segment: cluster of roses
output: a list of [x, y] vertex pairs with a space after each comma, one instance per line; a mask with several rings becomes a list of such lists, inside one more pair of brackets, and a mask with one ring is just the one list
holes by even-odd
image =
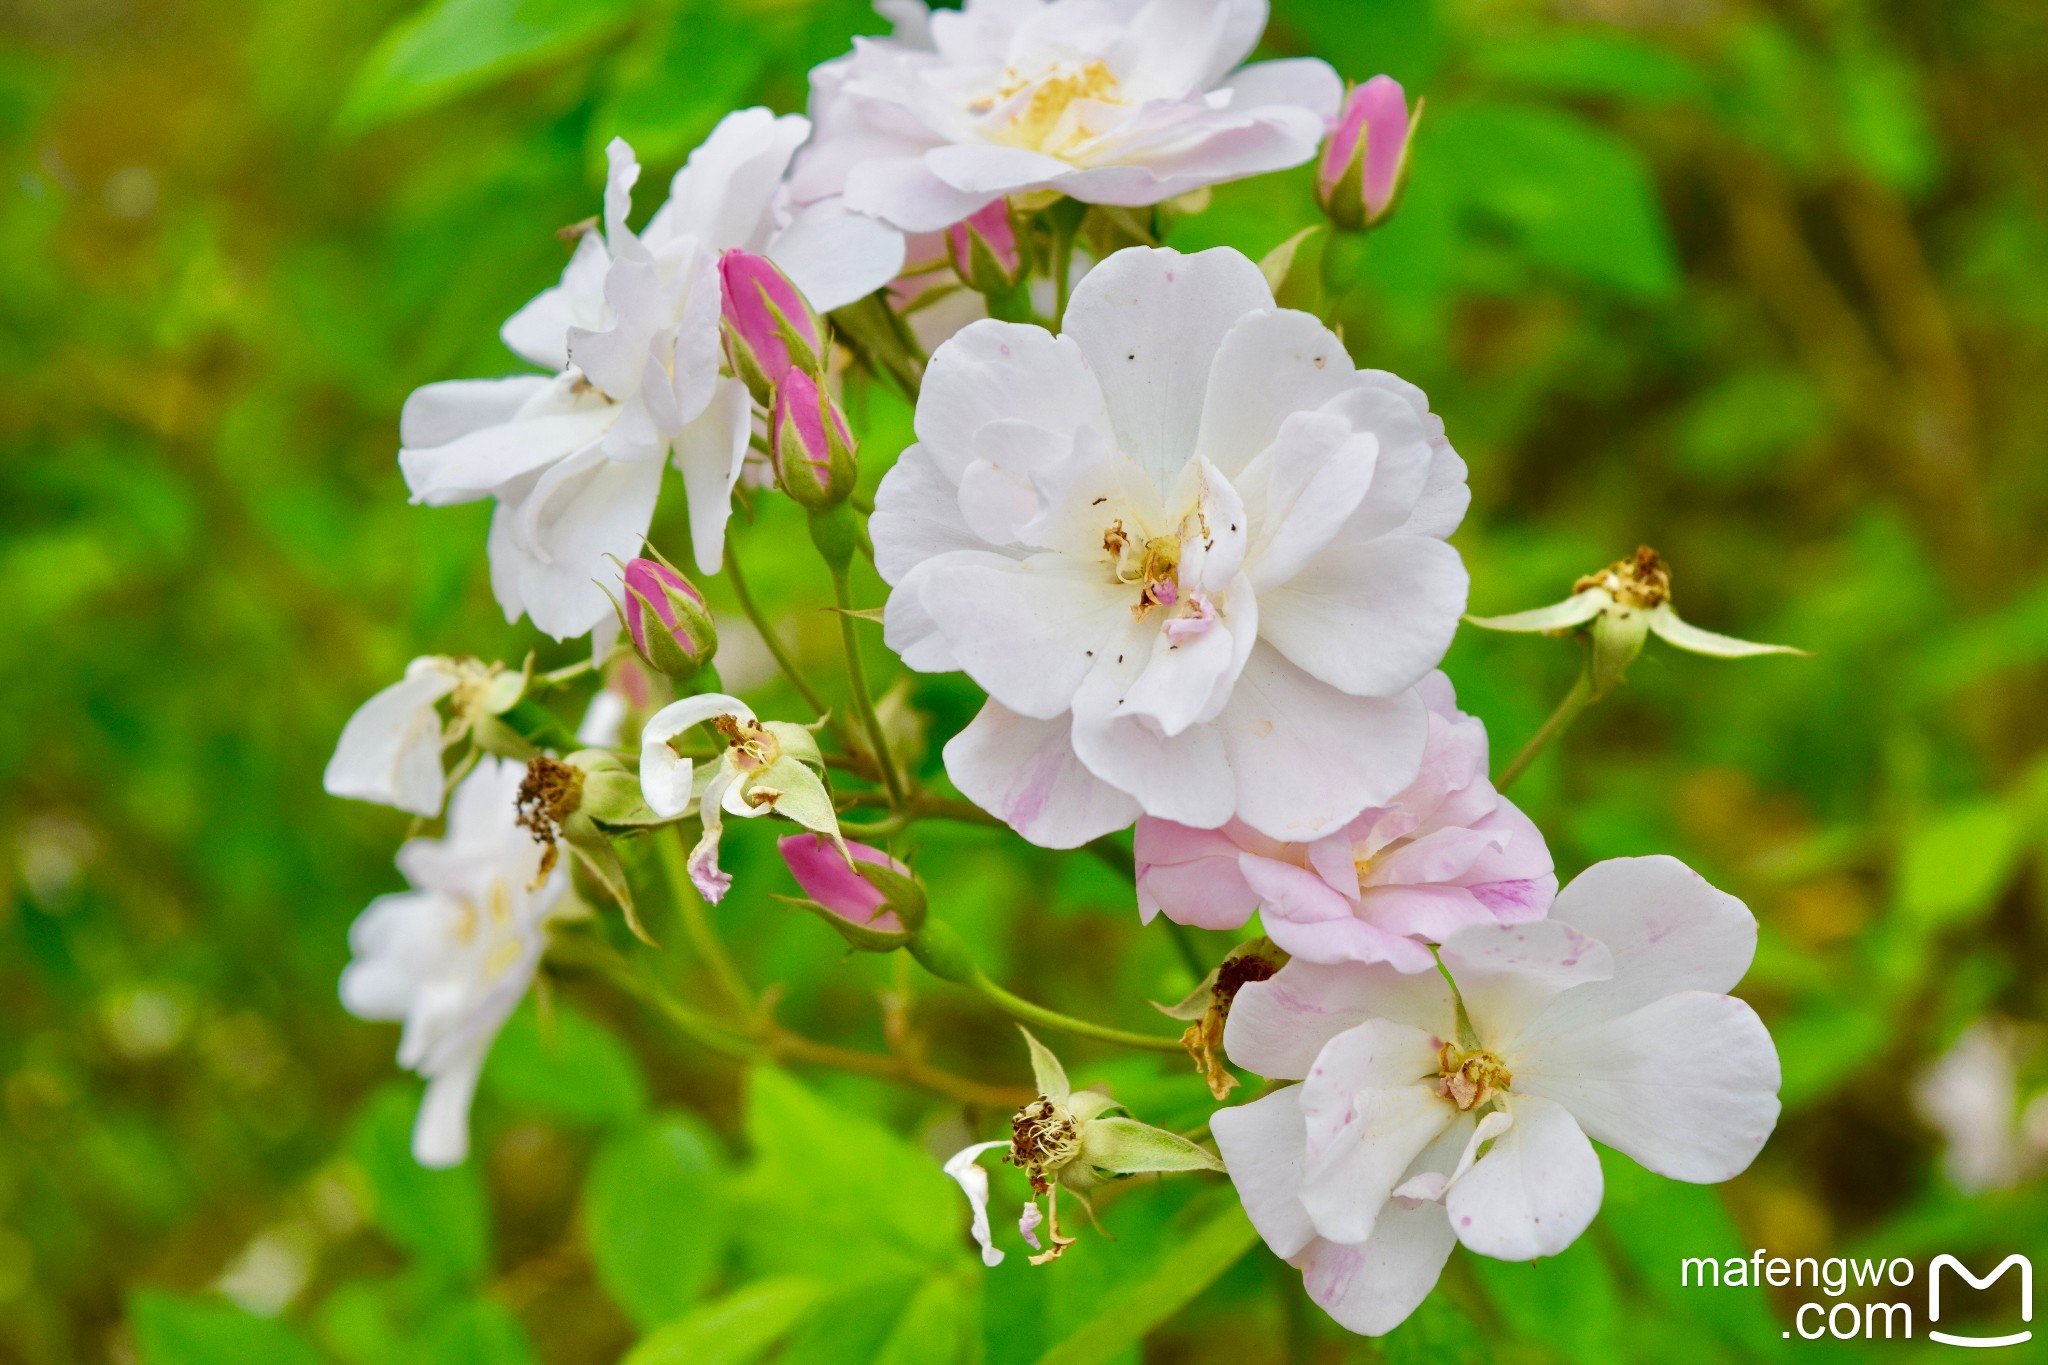
[[[641, 557], [667, 464], [681, 471], [696, 569], [719, 573], [735, 488], [775, 486], [805, 508], [836, 582], [862, 547], [890, 586], [883, 638], [911, 669], [966, 672], [989, 700], [943, 752], [958, 791], [1037, 845], [1070, 849], [1135, 825], [1139, 912], [1217, 931], [1263, 926], [1187, 1003], [1191, 1042], [1219, 1100], [1237, 1083], [1217, 1058], [1281, 1085], [1213, 1116], [1216, 1153], [1138, 1122], [1030, 1041], [1039, 1093], [1004, 1140], [975, 1145], [947, 1166], [973, 1199], [975, 1235], [994, 1264], [982, 1151], [1005, 1148], [1033, 1184], [1019, 1230], [1033, 1247], [1052, 1201], [1137, 1170], [1226, 1169], [1257, 1229], [1337, 1321], [1384, 1333], [1429, 1293], [1454, 1243], [1511, 1260], [1556, 1254], [1588, 1226], [1602, 1195], [1592, 1136], [1672, 1178], [1718, 1182], [1746, 1168], [1776, 1123], [1778, 1058], [1756, 1015], [1729, 996], [1755, 946], [1748, 910], [1666, 857], [1600, 863], [1560, 892], [1542, 835], [1488, 780], [1487, 736], [1436, 669], [1466, 608], [1467, 572], [1448, 541], [1470, 502], [1463, 465], [1416, 387], [1355, 363], [1317, 317], [1276, 306], [1274, 272], [1227, 248], [1186, 256], [1149, 244], [1152, 230], [1214, 183], [1300, 164], [1322, 152], [1319, 195], [1340, 230], [1373, 225], [1393, 207], [1414, 126], [1399, 87], [1382, 77], [1352, 91], [1312, 59], [1240, 65], [1264, 29], [1263, 0], [972, 0], [959, 12], [888, 0], [895, 30], [812, 72], [812, 120], [745, 109], [720, 122], [639, 234], [626, 224], [638, 164], [614, 142], [601, 225], [584, 231], [562, 278], [504, 325], [505, 343], [547, 373], [425, 386], [404, 407], [400, 464], [416, 502], [497, 501], [488, 542], [492, 588], [508, 615], [612, 657], [614, 605], [646, 670], [602, 693], [573, 742], [535, 700], [578, 677], [427, 657], [350, 720], [326, 776], [329, 790], [447, 819], [445, 837], [410, 840], [398, 857], [412, 891], [379, 899], [356, 924], [342, 998], [360, 1016], [404, 1021], [399, 1061], [429, 1078], [414, 1150], [429, 1165], [461, 1161], [481, 1063], [572, 905], [570, 865], [633, 915], [614, 841], [697, 818], [689, 880], [714, 903], [731, 885], [717, 858], [724, 817], [780, 816], [803, 827], [782, 844], [797, 880], [858, 948], [908, 948], [946, 974], [909, 869], [844, 835], [816, 727], [766, 719], [712, 684], [716, 632], [699, 592], [667, 561]], [[1640, 641], [1648, 628], [1710, 653], [1750, 650], [1676, 622], [1657, 566], [1623, 564], [1529, 626]], [[833, 392], [849, 362], [916, 390], [915, 442], [896, 459], [864, 520], [852, 504], [857, 448]], [[925, 357], [915, 314], [935, 283], [975, 314]], [[895, 782], [884, 732], [841, 730], [847, 768]], [[620, 740], [638, 720], [638, 765]]]

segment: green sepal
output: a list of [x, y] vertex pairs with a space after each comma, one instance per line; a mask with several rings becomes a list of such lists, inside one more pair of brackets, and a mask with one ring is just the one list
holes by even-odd
[[570, 848], [576, 862], [620, 908], [629, 929], [640, 940], [652, 947], [659, 947], [640, 921], [625, 870], [611, 841], [585, 811], [580, 809], [565, 818], [560, 824], [560, 837]]
[[1040, 1095], [1064, 1106], [1074, 1093], [1063, 1067], [1055, 1055], [1026, 1028], [1019, 1024], [1019, 1031], [1027, 1042], [1034, 1074], [1034, 1083]]
[[[910, 932], [879, 929], [850, 920], [809, 899], [777, 895], [773, 898], [808, 911], [823, 920], [857, 951], [882, 953], [895, 951], [910, 944], [912, 937]], [[877, 911], [878, 916], [890, 908], [885, 906]]]
[[1180, 1135], [1125, 1117], [1104, 1117], [1081, 1125], [1081, 1150], [1076, 1160], [1102, 1178], [1152, 1172], [1203, 1171], [1224, 1171], [1223, 1163], [1215, 1153]]
[[901, 872], [885, 864], [854, 860], [851, 866], [854, 872], [883, 894], [884, 902], [878, 913], [891, 912], [913, 933], [926, 922], [928, 905], [925, 889], [915, 876]]

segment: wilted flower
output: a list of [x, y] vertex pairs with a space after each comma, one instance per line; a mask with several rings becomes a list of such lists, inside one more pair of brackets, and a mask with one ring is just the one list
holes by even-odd
[[1322, 840], [1286, 845], [1235, 821], [1217, 830], [1199, 830], [1148, 817], [1137, 825], [1138, 898], [1145, 922], [1161, 912], [1178, 922], [1212, 930], [1236, 929], [1259, 908], [1267, 935], [1290, 955], [1315, 962], [1386, 961], [1403, 972], [1433, 971], [1436, 962], [1426, 946], [1468, 925], [1539, 919], [1557, 891], [1553, 865], [1542, 836], [1521, 811], [1497, 793], [1487, 777], [1487, 737], [1482, 723], [1458, 710], [1448, 678], [1435, 672], [1419, 688], [1431, 712], [1421, 774], [1408, 788]]
[[934, 354], [915, 416], [918, 439], [882, 481], [871, 526], [879, 572], [895, 587], [886, 608], [886, 640], [915, 670], [965, 670], [992, 699], [946, 750], [947, 771], [964, 793], [1042, 846], [1072, 847], [1148, 814], [1205, 829], [1238, 819], [1272, 839], [1313, 840], [1333, 833], [1415, 780], [1428, 730], [1427, 708], [1412, 688], [1435, 667], [1455, 630], [1468, 579], [1448, 537], [1468, 503], [1463, 468], [1419, 391], [1384, 372], [1356, 370], [1338, 338], [1311, 315], [1277, 309], [1259, 268], [1234, 250], [1180, 253], [1134, 247], [1098, 265], [1075, 291], [1062, 334], [991, 320], [971, 325]]
[[1231, 1061], [1266, 1076], [1303, 1082], [1215, 1115], [1211, 1128], [1249, 1216], [1272, 1250], [1303, 1270], [1308, 1294], [1349, 1329], [1374, 1336], [1398, 1326], [1431, 1290], [1455, 1241], [1485, 1255], [1520, 1261], [1561, 1253], [1591, 1221], [1602, 1201], [1602, 1173], [1589, 1134], [1670, 1178], [1709, 1184], [1740, 1174], [1763, 1146], [1778, 1118], [1779, 1062], [1767, 1031], [1747, 1005], [1726, 995], [1752, 960], [1757, 926], [1746, 908], [1668, 857], [1601, 862], [1563, 889], [1548, 921], [1460, 929], [1440, 949], [1457, 994], [1439, 973], [1399, 974], [1386, 965], [1291, 963], [1273, 978], [1241, 989], [1224, 1034]]
[[831, 394], [800, 369], [785, 372], [776, 386], [770, 424], [771, 454], [779, 487], [799, 505], [815, 512], [842, 504], [853, 489], [858, 473], [855, 442]]
[[767, 258], [746, 251], [726, 251], [719, 260], [723, 302], [723, 331], [725, 351], [734, 373], [746, 382], [755, 401], [766, 405], [782, 376], [795, 367], [815, 377], [822, 374], [826, 350], [823, 326], [792, 281]]
[[1601, 572], [1578, 579], [1571, 597], [1551, 606], [1503, 616], [1467, 618], [1475, 625], [1500, 631], [1562, 633], [1584, 627], [1592, 637], [1591, 687], [1597, 697], [1619, 684], [1651, 632], [1683, 650], [1723, 658], [1806, 653], [1793, 647], [1755, 643], [1700, 629], [1681, 620], [1671, 605], [1671, 575], [1658, 553], [1645, 545], [1630, 559], [1619, 561]]
[[1170, 1018], [1190, 1021], [1180, 1040], [1215, 1099], [1222, 1100], [1239, 1084], [1222, 1060], [1223, 1037], [1232, 1003], [1245, 985], [1272, 977], [1288, 959], [1288, 954], [1262, 936], [1239, 944], [1185, 997], [1173, 1006], [1153, 1005]]
[[341, 976], [342, 1004], [358, 1018], [404, 1022], [397, 1062], [427, 1078], [427, 1086], [413, 1135], [414, 1158], [427, 1167], [459, 1164], [469, 1152], [468, 1114], [487, 1051], [533, 979], [544, 946], [545, 927], [568, 886], [565, 868], [543, 871], [544, 851], [520, 822], [516, 802], [527, 770], [519, 763], [485, 757], [452, 794], [445, 837], [409, 840], [398, 852], [397, 863], [413, 890], [379, 897], [358, 917], [349, 934], [354, 959]]
[[[1084, 1192], [1133, 1174], [1224, 1169], [1216, 1155], [1185, 1137], [1141, 1123], [1106, 1094], [1095, 1090], [1073, 1090], [1058, 1059], [1021, 1026], [1031, 1054], [1038, 1096], [1012, 1116], [1012, 1138], [970, 1145], [945, 1162], [944, 1171], [962, 1185], [972, 1208], [972, 1232], [987, 1267], [1000, 1264], [1005, 1254], [993, 1245], [987, 1209], [989, 1194], [987, 1173], [975, 1163], [983, 1153], [1006, 1148], [1005, 1161], [1024, 1170], [1033, 1194], [1018, 1223], [1021, 1235], [1037, 1254], [1030, 1259], [1035, 1266], [1058, 1258], [1074, 1240], [1059, 1230], [1058, 1194], [1063, 1190], [1093, 1216]], [[1050, 1245], [1041, 1250], [1036, 1231], [1043, 1223]], [[1047, 1202], [1042, 1214], [1036, 1201], [1042, 1196]]]
[[[446, 747], [464, 738], [480, 717], [500, 714], [519, 701], [526, 683], [524, 675], [469, 659], [429, 656], [412, 660], [403, 679], [371, 696], [346, 722], [323, 778], [324, 789], [333, 795], [385, 804], [424, 818], [440, 813], [446, 789], [441, 757]], [[444, 723], [438, 704], [449, 698], [452, 718]]]
[[[751, 818], [774, 812], [827, 837], [844, 853], [832, 800], [822, 778], [823, 762], [813, 734], [803, 726], [775, 721], [761, 722], [747, 704], [735, 697], [712, 693], [682, 698], [653, 715], [643, 730], [640, 781], [646, 805], [660, 818], [682, 815], [695, 800], [702, 816], [702, 835], [687, 860], [691, 881], [708, 902], [717, 903], [731, 886], [731, 878], [717, 863], [724, 814]], [[718, 756], [700, 765], [681, 752], [677, 743], [699, 724], [710, 723], [726, 746]]]
[[1318, 168], [1317, 194], [1320, 205], [1339, 227], [1353, 230], [1377, 224], [1391, 213], [1407, 173], [1410, 147], [1424, 104], [1419, 100], [1411, 118], [1402, 86], [1383, 74], [1352, 90], [1324, 149]]
[[635, 651], [649, 666], [679, 681], [694, 677], [715, 656], [718, 640], [715, 626], [700, 593], [682, 575], [664, 563], [638, 557], [627, 564], [623, 572], [624, 624]]
[[1191, 0], [1185, 4], [1106, 5], [1090, 0], [976, 0], [961, 10], [928, 12], [922, 3], [895, 6], [896, 32], [887, 38], [856, 39], [853, 52], [813, 70], [811, 108], [818, 134], [799, 159], [793, 184], [804, 198], [844, 192], [847, 204], [911, 232], [942, 230], [1004, 197], [1070, 197], [1092, 203], [1146, 207], [1213, 184], [1302, 164], [1312, 157], [1343, 96], [1340, 78], [1320, 60], [1296, 59], [1238, 67], [1258, 41], [1268, 13], [1264, 0]]
[[553, 374], [430, 384], [410, 396], [401, 419], [401, 467], [416, 501], [438, 506], [490, 497], [499, 503], [489, 538], [493, 588], [509, 620], [526, 613], [545, 632], [562, 639], [590, 630], [607, 611], [598, 581], [606, 558], [628, 559], [646, 535], [670, 452], [683, 475], [698, 567], [718, 571], [732, 489], [749, 446], [749, 402], [744, 383], [721, 375], [719, 252], [734, 248], [763, 253], [782, 267], [816, 306], [831, 308], [873, 291], [895, 275], [903, 260], [900, 234], [827, 200], [795, 211], [780, 188], [783, 169], [810, 129], [807, 121], [750, 108], [727, 116], [672, 181], [669, 199], [638, 235], [626, 223], [639, 166], [623, 140], [611, 143], [602, 230], [584, 233], [558, 285], [542, 293], [506, 323], [501, 336], [521, 357]]

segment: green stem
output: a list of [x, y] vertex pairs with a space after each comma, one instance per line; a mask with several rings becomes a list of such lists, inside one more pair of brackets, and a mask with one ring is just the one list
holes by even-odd
[[756, 1010], [755, 999], [734, 959], [729, 954], [706, 913], [706, 908], [689, 879], [681, 832], [680, 828], [655, 833], [657, 854], [675, 906], [693, 950], [717, 982], [720, 991], [743, 1020], [751, 1020]]
[[1588, 671], [1582, 670], [1571, 689], [1543, 725], [1500, 774], [1495, 783], [1497, 790], [1504, 792], [1548, 745], [1560, 736], [1594, 700]]
[[577, 966], [594, 972], [664, 1017], [681, 1032], [710, 1049], [726, 1056], [747, 1060], [758, 1058], [763, 1050], [755, 1040], [738, 1034], [681, 1003], [653, 975], [604, 944], [584, 934], [560, 934], [548, 945], [549, 961]]
[[1031, 1002], [1013, 994], [1001, 987], [976, 968], [965, 982], [998, 1009], [1021, 1021], [1074, 1036], [1135, 1048], [1164, 1052], [1178, 1052], [1182, 1049], [1178, 1038], [1132, 1032], [1079, 1019]]
[[863, 665], [856, 618], [849, 614], [853, 609], [850, 566], [843, 563], [831, 564], [838, 620], [854, 709], [868, 736], [875, 760], [892, 808], [901, 809], [904, 804], [903, 785], [870, 692]]
[[846, 837], [864, 839], [885, 838], [900, 832], [918, 820], [933, 819], [1003, 828], [1007, 828], [999, 819], [964, 801], [912, 793], [904, 808], [882, 819], [866, 822], [841, 821], [840, 830]]
[[1050, 321], [1053, 330], [1058, 331], [1066, 313], [1070, 292], [1071, 261], [1074, 242], [1074, 232], [1060, 221], [1055, 222], [1052, 238], [1052, 268], [1055, 296], [1055, 302]]
[[822, 717], [830, 715], [822, 700], [804, 678], [749, 590], [739, 558], [729, 539], [724, 550], [724, 571], [743, 613], [754, 626], [785, 676], [815, 714]]

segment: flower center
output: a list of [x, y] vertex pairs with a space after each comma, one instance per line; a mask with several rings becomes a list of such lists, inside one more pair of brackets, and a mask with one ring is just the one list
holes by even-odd
[[563, 822], [579, 808], [585, 774], [579, 769], [542, 754], [530, 762], [516, 795], [516, 823], [529, 831], [535, 841], [545, 846], [535, 883], [536, 887], [551, 873], [558, 859], [558, 840]]
[[1079, 1154], [1081, 1144], [1077, 1125], [1064, 1106], [1042, 1095], [1016, 1112], [1012, 1119], [1013, 1143], [1004, 1160], [1026, 1171], [1034, 1193], [1043, 1194], [1050, 1188], [1052, 1178]]
[[1509, 1089], [1513, 1074], [1494, 1054], [1481, 1050], [1466, 1051], [1447, 1041], [1440, 1050], [1439, 1094], [1455, 1103], [1459, 1111], [1468, 1112], [1490, 1100], [1496, 1091]]
[[1078, 66], [1056, 63], [1032, 76], [1023, 76], [1012, 67], [994, 92], [968, 106], [973, 113], [986, 113], [1029, 90], [1028, 98], [991, 137], [992, 141], [1055, 155], [1069, 151], [1097, 134], [1084, 123], [1085, 110], [1073, 107], [1082, 103], [1122, 103], [1119, 81], [1103, 60], [1095, 59]]
[[1580, 578], [1574, 585], [1574, 594], [1597, 588], [1605, 589], [1622, 607], [1649, 610], [1665, 603], [1670, 598], [1670, 575], [1659, 554], [1649, 546], [1641, 546], [1633, 558], [1617, 562], [1599, 573]]
[[1180, 536], [1159, 535], [1138, 539], [1127, 532], [1122, 519], [1117, 517], [1107, 528], [1102, 542], [1117, 582], [1138, 586], [1139, 592], [1132, 609], [1134, 618], [1141, 619], [1154, 606], [1174, 607], [1181, 599], [1178, 577], [1182, 546]]
[[726, 714], [713, 718], [712, 725], [729, 743], [735, 763], [742, 772], [755, 772], [767, 767], [781, 757], [780, 741], [757, 722]]

